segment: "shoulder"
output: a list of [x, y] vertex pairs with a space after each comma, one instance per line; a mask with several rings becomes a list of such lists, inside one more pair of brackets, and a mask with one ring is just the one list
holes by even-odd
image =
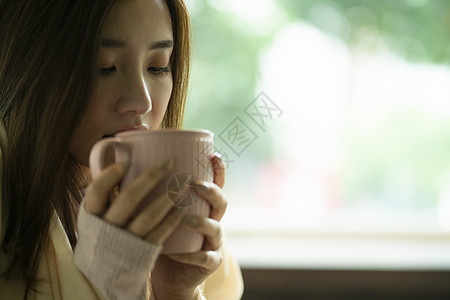
[[228, 299], [241, 299], [243, 294], [244, 284], [240, 267], [236, 259], [226, 247], [226, 238], [221, 250], [222, 251], [223, 259], [219, 269], [209, 276], [203, 284], [203, 289], [207, 299]]

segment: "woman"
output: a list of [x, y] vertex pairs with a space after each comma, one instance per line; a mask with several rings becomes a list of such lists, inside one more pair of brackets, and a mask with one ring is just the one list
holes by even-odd
[[[154, 184], [170, 170], [170, 164], [152, 167], [125, 190], [118, 194], [113, 204], [107, 206], [107, 199], [126, 172], [127, 165], [112, 164], [94, 182], [89, 182], [87, 165], [90, 149], [97, 140], [124, 130], [136, 129], [181, 128], [189, 71], [189, 18], [182, 0], [119, 0], [115, 1], [59, 0], [0, 0], [0, 168], [1, 172], [0, 283], [0, 298], [85, 299], [136, 299], [150, 297], [154, 299], [201, 299], [203, 291], [209, 299], [237, 299], [242, 294], [242, 281], [238, 267], [223, 248], [220, 221], [226, 209], [226, 198], [221, 191], [224, 181], [223, 165], [219, 158], [212, 158], [215, 173], [214, 184], [207, 184], [202, 195], [212, 206], [210, 218], [186, 218], [181, 211], [161, 202], [152, 204], [134, 218], [130, 218], [132, 207], [123, 203], [138, 203]], [[160, 256], [161, 244], [180, 223], [184, 226], [205, 234], [206, 238], [202, 251], [192, 254]]]

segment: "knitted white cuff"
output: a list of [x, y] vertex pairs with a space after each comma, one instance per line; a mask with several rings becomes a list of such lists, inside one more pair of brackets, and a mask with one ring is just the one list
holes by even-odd
[[83, 202], [80, 206], [78, 218], [78, 239], [74, 255], [74, 263], [90, 282], [108, 299], [145, 299], [147, 294], [147, 279], [163, 246], [152, 244], [118, 227], [108, 223], [102, 219], [85, 211]]

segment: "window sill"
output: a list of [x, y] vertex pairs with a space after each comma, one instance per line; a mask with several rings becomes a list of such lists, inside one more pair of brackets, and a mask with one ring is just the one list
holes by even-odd
[[243, 268], [252, 269], [287, 269], [320, 270], [372, 270], [387, 271], [391, 270], [420, 271], [441, 271], [450, 270], [450, 233], [389, 233], [327, 232], [287, 231], [235, 230], [227, 230], [229, 246]]

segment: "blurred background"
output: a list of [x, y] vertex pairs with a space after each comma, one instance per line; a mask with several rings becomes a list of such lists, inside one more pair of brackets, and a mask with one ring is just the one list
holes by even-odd
[[221, 153], [227, 169], [226, 192], [229, 198], [229, 209], [223, 221], [228, 237], [228, 245], [241, 263], [246, 284], [244, 299], [290, 299], [372, 297], [436, 298], [450, 296], [450, 166], [450, 0], [187, 0], [193, 23], [193, 57], [191, 82], [185, 120], [185, 128], [206, 128], [215, 132], [216, 151]]

